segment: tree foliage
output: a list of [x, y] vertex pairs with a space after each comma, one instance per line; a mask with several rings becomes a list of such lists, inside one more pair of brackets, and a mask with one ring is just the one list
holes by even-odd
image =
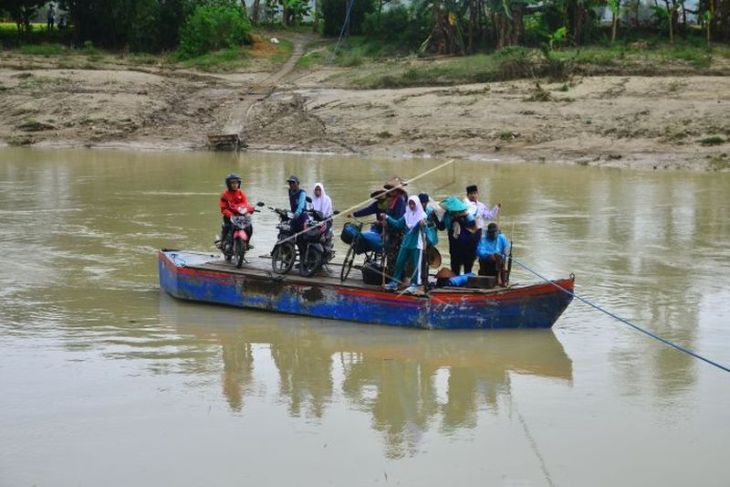
[[241, 9], [237, 6], [232, 4], [219, 3], [208, 5], [201, 5], [196, 8], [181, 30], [179, 53], [184, 59], [200, 55], [215, 50], [239, 46], [248, 40], [251, 24]]
[[352, 6], [349, 17], [349, 34], [361, 34], [365, 16], [375, 10], [375, 5], [374, 0], [322, 0], [321, 4], [323, 23], [323, 35], [330, 37], [334, 37], [339, 36], [344, 25], [347, 17], [348, 7], [352, 1]]

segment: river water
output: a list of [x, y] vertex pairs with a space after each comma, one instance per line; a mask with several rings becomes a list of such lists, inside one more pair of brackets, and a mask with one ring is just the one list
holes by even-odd
[[[241, 172], [250, 199], [285, 206], [285, 178], [296, 173], [308, 189], [321, 180], [340, 210], [357, 203], [392, 174], [411, 178], [443, 161], [263, 154], [155, 153], [114, 151], [1, 149], [0, 164], [0, 486], [437, 485], [730, 485], [727, 439], [730, 434], [730, 375], [659, 343], [575, 300], [551, 331], [416, 331], [281, 315], [180, 302], [162, 293], [157, 284], [156, 250], [163, 247], [209, 250], [219, 226], [217, 200], [226, 172]], [[437, 198], [462, 192], [467, 183], [478, 183], [483, 200], [503, 203], [502, 227], [515, 243], [515, 256], [537, 271], [556, 278], [576, 273], [576, 292], [662, 336], [727, 365], [730, 356], [730, 175], [672, 172], [639, 172], [578, 167], [461, 162], [413, 183], [412, 192], [427, 190]], [[275, 239], [275, 215], [263, 211], [255, 217], [254, 253], [267, 253]], [[512, 281], [527, 282], [537, 278], [516, 266]]]

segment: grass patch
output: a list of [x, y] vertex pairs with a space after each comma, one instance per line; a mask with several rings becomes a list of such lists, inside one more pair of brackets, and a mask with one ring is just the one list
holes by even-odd
[[293, 44], [291, 41], [284, 39], [279, 39], [279, 43], [276, 51], [271, 57], [272, 62], [279, 64], [283, 64], [290, 58], [293, 51]]
[[709, 159], [708, 164], [708, 170], [713, 171], [725, 171], [730, 170], [730, 158], [728, 158], [727, 154], [721, 154], [719, 155], [713, 156]]
[[[486, 54], [419, 61], [412, 56], [407, 58], [401, 57], [395, 61], [383, 62], [383, 58], [390, 54], [389, 47], [381, 44], [352, 42], [350, 47], [338, 52], [337, 59], [338, 65], [351, 67], [367, 64], [367, 71], [353, 71], [349, 76], [353, 85], [363, 88], [394, 88], [416, 86], [450, 85], [464, 83], [501, 81], [514, 79], [547, 78], [558, 81], [568, 79], [574, 74], [596, 75], [600, 74], [623, 75], [653, 75], [665, 73], [704, 74], [713, 67], [713, 59], [730, 55], [730, 46], [718, 45], [711, 51], [695, 39], [675, 42], [674, 47], [661, 39], [650, 39], [639, 43], [600, 44], [547, 52], [537, 49], [522, 47], [510, 47]], [[685, 87], [677, 85], [668, 87], [672, 91], [679, 91]], [[559, 91], [567, 91], [570, 85], [564, 85]], [[368, 64], [371, 60], [377, 60], [379, 65]]]
[[26, 146], [35, 143], [35, 139], [29, 135], [14, 135], [7, 138], [6, 141], [10, 146]]
[[425, 61], [411, 60], [405, 63], [384, 66], [363, 77], [354, 80], [355, 85], [365, 88], [393, 88], [414, 86], [452, 85], [450, 84], [499, 81], [530, 77], [548, 77], [563, 78], [570, 70], [564, 61], [546, 58], [540, 51], [521, 48], [508, 48], [489, 55], [484, 54], [433, 61]]
[[[247, 55], [244, 49], [237, 47], [216, 51], [200, 56], [183, 61], [182, 64], [187, 67], [197, 69], [208, 72], [232, 72], [246, 65], [247, 63]], [[172, 56], [173, 61], [177, 59], [175, 55]]]
[[46, 56], [44, 57], [65, 55], [68, 54], [68, 49], [63, 45], [56, 43], [48, 43], [50, 44], [23, 45], [17, 51], [22, 54], [29, 55]]
[[28, 132], [36, 132], [41, 131], [52, 130], [56, 128], [56, 127], [50, 124], [42, 122], [33, 119], [29, 119], [24, 121], [16, 126], [17, 129], [22, 130]]
[[139, 65], [155, 65], [161, 63], [165, 58], [151, 54], [145, 53], [130, 53], [126, 58], [129, 63]]
[[525, 98], [525, 101], [532, 102], [546, 102], [553, 101], [553, 98], [550, 92], [546, 90], [538, 83], [536, 83], [535, 87], [532, 92], [532, 93], [529, 97]]
[[314, 51], [304, 54], [297, 62], [297, 66], [303, 68], [307, 68], [320, 64], [324, 61], [324, 56], [322, 51]]
[[719, 136], [711, 136], [699, 140], [698, 142], [702, 145], [707, 146], [712, 146], [724, 144], [726, 141], [725, 139]]

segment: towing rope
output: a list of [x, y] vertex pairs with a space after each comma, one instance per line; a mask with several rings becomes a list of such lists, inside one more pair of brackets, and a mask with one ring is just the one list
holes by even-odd
[[687, 354], [697, 359], [701, 360], [726, 372], [730, 372], [730, 368], [718, 363], [669, 340], [659, 336], [636, 324], [609, 311], [572, 291], [567, 290], [553, 281], [542, 275], [516, 258], [512, 260], [526, 270], [541, 279], [551, 284], [567, 294], [595, 309], [621, 322], [646, 335], [679, 351]]

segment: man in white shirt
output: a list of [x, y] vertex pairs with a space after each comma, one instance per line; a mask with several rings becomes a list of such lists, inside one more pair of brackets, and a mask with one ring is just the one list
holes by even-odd
[[[477, 185], [470, 185], [466, 187], [466, 198], [464, 200], [468, 207], [468, 211], [475, 217], [477, 229], [481, 230], [483, 228], [491, 221], [495, 220], [501, 208], [501, 203], [497, 203], [494, 207], [490, 209], [483, 203], [478, 200], [478, 189]], [[480, 237], [482, 232], [477, 232]]]

